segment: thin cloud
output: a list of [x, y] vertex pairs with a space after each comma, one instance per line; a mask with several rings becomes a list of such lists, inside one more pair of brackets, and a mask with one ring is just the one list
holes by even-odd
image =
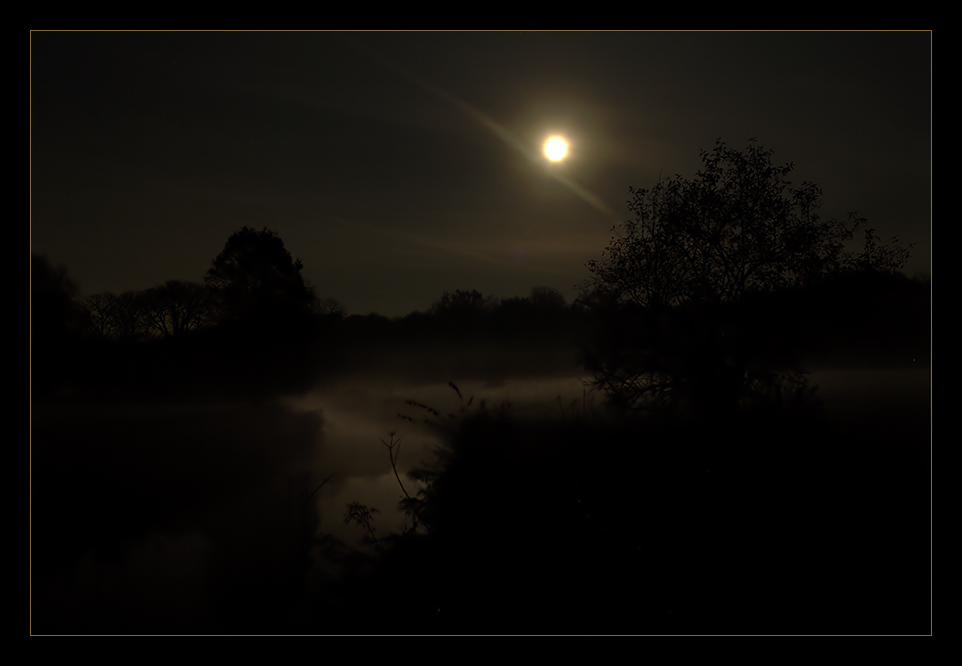
[[599, 197], [580, 185], [554, 170], [548, 169], [539, 153], [520, 141], [509, 130], [474, 106], [423, 79], [406, 69], [386, 59], [367, 49], [355, 46], [371, 59], [394, 72], [407, 81], [446, 101], [459, 109], [535, 165], [543, 169], [553, 178], [595, 209], [607, 215], [615, 214]]

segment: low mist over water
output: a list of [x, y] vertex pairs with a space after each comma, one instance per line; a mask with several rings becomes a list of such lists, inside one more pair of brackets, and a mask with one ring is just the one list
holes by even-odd
[[[409, 470], [431, 461], [436, 448], [444, 443], [444, 435], [455, 426], [459, 418], [485, 410], [507, 413], [518, 418], [574, 418], [587, 409], [594, 409], [597, 399], [579, 376], [522, 377], [493, 380], [476, 379], [456, 382], [407, 383], [395, 377], [367, 375], [357, 379], [348, 378], [328, 389], [319, 387], [302, 396], [284, 399], [283, 403], [293, 411], [323, 414], [320, 454], [335, 475], [319, 495], [318, 504], [323, 524], [340, 538], [357, 540], [361, 535], [356, 527], [342, 525], [343, 507], [353, 500], [380, 508], [378, 521], [386, 531], [399, 529], [400, 515], [395, 515], [397, 502], [402, 495], [385, 442], [399, 439], [397, 470], [404, 481]], [[438, 409], [437, 417], [425, 408]]]

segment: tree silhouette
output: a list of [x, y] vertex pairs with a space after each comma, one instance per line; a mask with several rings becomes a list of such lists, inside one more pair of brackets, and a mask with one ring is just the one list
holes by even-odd
[[458, 289], [453, 292], [444, 292], [439, 300], [432, 305], [430, 312], [437, 315], [448, 316], [455, 318], [475, 316], [487, 310], [490, 305], [490, 299], [485, 297], [482, 293], [476, 290], [467, 291]]
[[477, 290], [459, 290], [452, 292], [444, 292], [439, 300], [434, 303], [429, 310], [429, 313], [445, 324], [457, 327], [475, 327], [481, 325], [493, 307], [493, 299], [485, 296]]
[[[622, 406], [635, 407], [653, 397], [662, 402], [731, 402], [746, 391], [772, 382], [775, 366], [787, 359], [759, 358], [759, 352], [785, 346], [778, 339], [797, 322], [761, 317], [770, 303], [762, 296], [807, 287], [828, 276], [851, 271], [891, 272], [902, 268], [910, 251], [895, 238], [883, 245], [864, 219], [852, 214], [844, 221], [819, 217], [821, 190], [811, 182], [794, 188], [787, 178], [794, 166], [772, 163], [772, 152], [751, 141], [745, 151], [730, 149], [720, 139], [712, 150], [702, 152], [703, 169], [692, 179], [676, 176], [657, 183], [651, 190], [632, 189], [628, 207], [635, 217], [623, 223], [599, 260], [587, 264], [594, 278], [584, 287], [598, 311], [612, 316], [605, 342], [593, 350], [598, 381]], [[865, 236], [860, 248], [854, 241], [860, 230]]]
[[222, 252], [214, 259], [205, 279], [206, 283], [213, 291], [221, 319], [227, 321], [266, 321], [289, 318], [307, 312], [313, 307], [315, 299], [313, 291], [305, 282], [301, 274], [303, 266], [299, 259], [294, 260], [277, 233], [265, 228], [259, 231], [245, 226], [229, 238]]
[[94, 336], [106, 339], [113, 337], [117, 330], [116, 314], [117, 310], [117, 298], [115, 294], [108, 292], [102, 292], [85, 298], [82, 305], [87, 314], [88, 329]]
[[315, 305], [316, 311], [319, 316], [330, 319], [340, 320], [347, 316], [347, 310], [341, 302], [334, 298], [328, 297], [329, 298], [318, 299]]
[[30, 302], [30, 366], [31, 384], [34, 395], [57, 388], [58, 383], [67, 379], [78, 352], [76, 344], [85, 324], [85, 313], [76, 300], [77, 286], [69, 277], [64, 267], [54, 265], [44, 256], [31, 253]]
[[135, 342], [141, 340], [147, 333], [145, 323], [146, 319], [143, 304], [142, 291], [129, 290], [118, 295], [108, 294], [108, 298], [112, 300], [114, 305], [113, 314], [117, 339], [126, 342]]
[[55, 266], [44, 256], [31, 254], [31, 323], [32, 339], [45, 341], [78, 332], [84, 325], [85, 312], [76, 300], [78, 288], [63, 266]]
[[531, 290], [530, 300], [537, 307], [544, 310], [563, 310], [566, 305], [564, 296], [558, 290], [548, 287], [536, 287]]
[[537, 287], [532, 289], [529, 296], [502, 299], [498, 305], [496, 315], [501, 324], [508, 327], [515, 332], [538, 336], [555, 332], [564, 325], [567, 312], [564, 296], [557, 290], [547, 287]]
[[201, 327], [207, 319], [211, 306], [210, 290], [206, 285], [175, 280], [170, 280], [161, 285], [145, 291], [142, 296], [145, 326], [149, 331], [167, 338], [178, 337]]

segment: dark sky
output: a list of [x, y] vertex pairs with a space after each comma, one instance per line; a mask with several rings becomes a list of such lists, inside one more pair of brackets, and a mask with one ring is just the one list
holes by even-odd
[[[351, 313], [395, 316], [425, 309], [445, 291], [475, 289], [500, 298], [528, 294], [533, 287], [553, 286], [571, 300], [588, 274], [584, 264], [605, 249], [612, 225], [627, 217], [628, 187], [651, 187], [661, 175], [695, 175], [701, 152], [720, 138], [741, 149], [751, 136], [773, 150], [776, 163], [795, 162], [794, 182], [814, 181], [824, 189], [822, 215], [836, 218], [858, 210], [885, 239], [894, 234], [916, 245], [906, 274], [931, 272], [931, 31], [726, 32], [326, 32], [34, 31], [31, 35], [31, 250], [65, 266], [84, 294], [147, 288], [171, 279], [200, 281], [231, 233], [245, 226], [277, 230], [320, 296], [338, 298]], [[563, 134], [572, 146], [568, 160], [550, 165], [539, 153], [549, 134]]]

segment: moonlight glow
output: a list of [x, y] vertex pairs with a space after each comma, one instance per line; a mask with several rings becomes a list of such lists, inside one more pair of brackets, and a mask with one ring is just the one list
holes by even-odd
[[545, 143], [544, 150], [545, 154], [550, 161], [560, 161], [567, 155], [567, 144], [564, 139], [557, 137], [552, 137]]

